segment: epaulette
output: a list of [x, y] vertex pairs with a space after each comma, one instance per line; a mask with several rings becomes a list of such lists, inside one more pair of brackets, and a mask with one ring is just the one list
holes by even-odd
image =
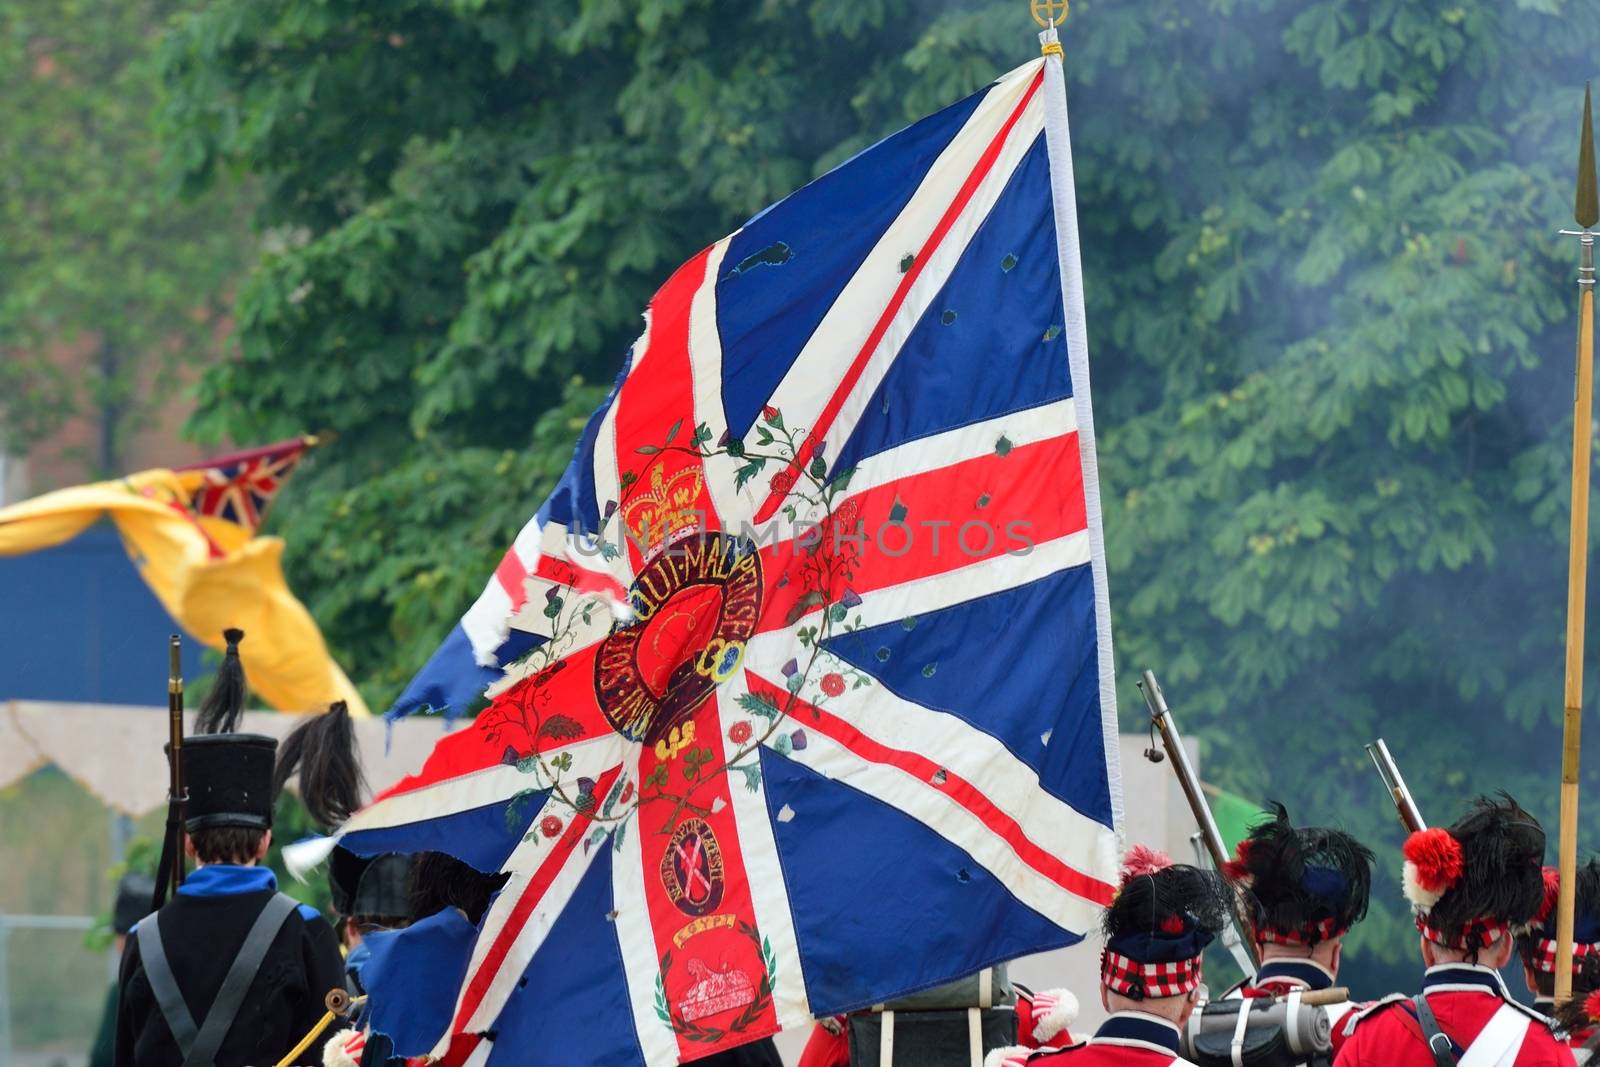
[[1553, 1019], [1538, 1011], [1534, 1008], [1512, 998], [1506, 998], [1504, 1002], [1530, 1018], [1533, 1022], [1543, 1026], [1553, 1034], [1557, 1031], [1557, 1025]]
[[1347, 1038], [1352, 1035], [1357, 1024], [1364, 1019], [1394, 1005], [1408, 1002], [1411, 998], [1407, 995], [1402, 993], [1394, 993], [1351, 1012], [1343, 1022], [1343, 1035]]

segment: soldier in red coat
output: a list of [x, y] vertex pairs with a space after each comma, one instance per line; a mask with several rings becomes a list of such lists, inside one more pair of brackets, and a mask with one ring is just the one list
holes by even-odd
[[1244, 896], [1261, 964], [1256, 977], [1241, 982], [1224, 994], [1225, 998], [1282, 997], [1296, 990], [1322, 990], [1336, 985], [1344, 934], [1365, 916], [1369, 902], [1373, 854], [1350, 835], [1334, 828], [1292, 826], [1284, 806], [1276, 804], [1274, 816], [1252, 827], [1227, 866], [1228, 879], [1247, 890]]
[[1600, 1015], [1600, 861], [1592, 860], [1577, 871], [1575, 899], [1571, 999], [1559, 1009], [1554, 1002], [1556, 959], [1556, 902], [1560, 879], [1556, 867], [1543, 868], [1545, 899], [1532, 929], [1518, 936], [1517, 944], [1528, 989], [1535, 995], [1535, 1008], [1556, 1020], [1580, 1064], [1594, 1062], [1594, 1050], [1600, 1046], [1600, 1027], [1596, 1027], [1596, 1017]]
[[1512, 999], [1497, 972], [1511, 960], [1515, 947], [1512, 931], [1533, 921], [1545, 899], [1541, 866], [1546, 838], [1537, 821], [1507, 796], [1498, 802], [1481, 797], [1466, 816], [1447, 829], [1435, 828], [1412, 834], [1405, 843], [1404, 890], [1416, 913], [1422, 959], [1428, 967], [1418, 996], [1393, 995], [1349, 1016], [1336, 1030], [1337, 1067], [1556, 1067], [1571, 1067], [1573, 1053], [1553, 1034], [1548, 1018]]
[[1025, 1062], [1028, 1067], [1101, 1067], [1111, 1064], [1168, 1067], [1189, 1063], [1178, 1056], [1181, 1028], [1193, 1011], [1201, 985], [1201, 954], [1222, 928], [1228, 916], [1228, 891], [1219, 877], [1191, 866], [1177, 865], [1163, 855], [1138, 845], [1125, 860], [1119, 892], [1104, 916], [1105, 947], [1102, 954], [1101, 1004], [1112, 1013], [1091, 1037], [1063, 1048], [1032, 1051], [1012, 1049], [990, 1053], [989, 1064]]

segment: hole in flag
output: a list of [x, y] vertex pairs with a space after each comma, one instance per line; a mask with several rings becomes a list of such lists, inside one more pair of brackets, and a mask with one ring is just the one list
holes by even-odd
[[779, 241], [747, 257], [729, 272], [729, 277], [746, 273], [754, 268], [765, 265], [779, 266], [789, 261], [793, 256], [792, 250], [786, 242]]
[[1047, 342], [1052, 340], [1061, 333], [1061, 327], [1057, 325], [1051, 325], [1043, 335], [1043, 340]]
[[957, 873], [957, 881], [964, 883], [969, 883], [971, 880], [971, 874], [966, 868], [960, 868]]
[[1010, 272], [1017, 264], [1018, 260], [1015, 254], [1008, 254], [1001, 260], [1001, 268], [1003, 272]]
[[899, 268], [900, 272], [904, 273], [910, 270], [915, 261], [915, 256], [911, 253], [906, 253], [900, 261]]
[[795, 813], [791, 806], [785, 804], [780, 810], [777, 816], [777, 820], [782, 823], [786, 823], [793, 820]]
[[957, 313], [952, 309], [946, 309], [941, 316], [941, 322], [947, 326], [953, 324], [957, 318]]

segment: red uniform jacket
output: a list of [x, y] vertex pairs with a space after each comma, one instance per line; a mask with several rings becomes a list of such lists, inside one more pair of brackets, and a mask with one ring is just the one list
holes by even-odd
[[[1547, 1018], [1517, 1003], [1510, 996], [1497, 973], [1489, 968], [1462, 964], [1448, 964], [1430, 968], [1425, 974], [1422, 991], [1444, 1034], [1453, 1041], [1453, 1052], [1459, 1059], [1501, 1007], [1507, 1004], [1529, 1017], [1529, 1024], [1512, 1064], [1516, 1067], [1572, 1067], [1572, 1051], [1552, 1034]], [[1336, 1067], [1434, 1067], [1435, 1061], [1427, 1047], [1409, 998], [1397, 995], [1385, 999], [1348, 1017], [1335, 1031]]]
[[1027, 1067], [1160, 1067], [1187, 1067], [1189, 1062], [1178, 1057], [1180, 1033], [1176, 1025], [1160, 1017], [1136, 1012], [1122, 1012], [1111, 1015], [1089, 1040], [1058, 1050], [1044, 1050], [1027, 1057]]

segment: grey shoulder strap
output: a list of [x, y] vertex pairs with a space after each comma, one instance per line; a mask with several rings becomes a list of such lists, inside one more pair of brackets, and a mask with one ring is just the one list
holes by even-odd
[[1437, 1067], [1456, 1067], [1458, 1061], [1454, 1053], [1451, 1039], [1443, 1033], [1424, 995], [1418, 994], [1412, 1000], [1423, 1035]]
[[180, 1050], [186, 1057], [195, 1042], [197, 1030], [193, 1017], [177, 985], [176, 980], [166, 956], [160, 934], [157, 912], [148, 916], [138, 924], [135, 934], [140, 953], [140, 961], [159, 1008]]
[[273, 896], [259, 914], [234, 960], [191, 1048], [186, 1051], [183, 1067], [211, 1067], [218, 1052], [268, 951], [284, 923], [297, 907], [297, 902], [287, 895], [279, 893]]

